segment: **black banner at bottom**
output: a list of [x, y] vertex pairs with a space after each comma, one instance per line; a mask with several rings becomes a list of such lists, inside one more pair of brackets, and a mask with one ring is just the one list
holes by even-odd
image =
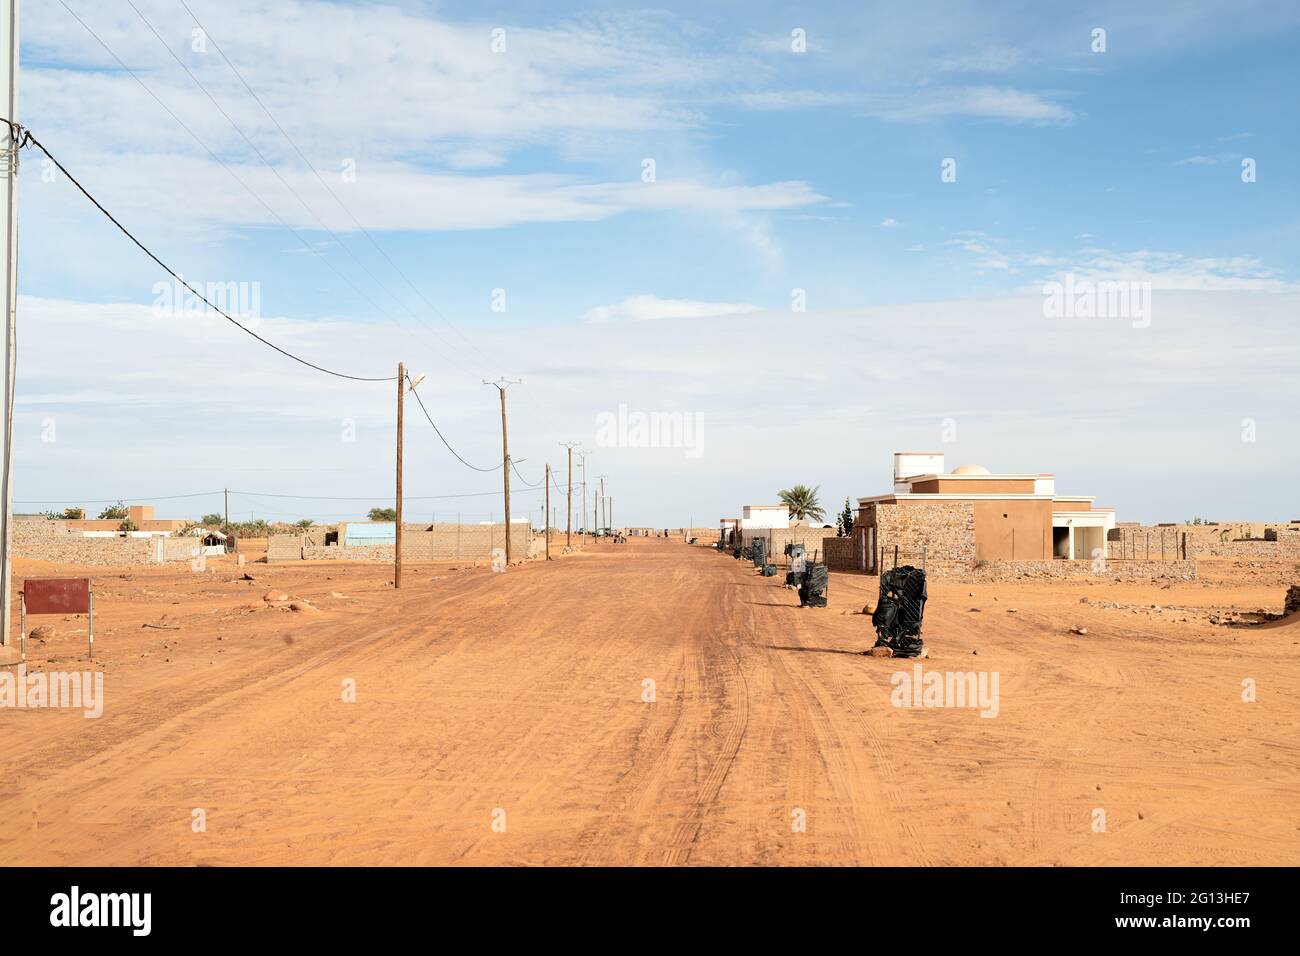
[[605, 941], [620, 927], [645, 943], [664, 934], [695, 945], [702, 940], [775, 942], [776, 936], [818, 929], [839, 933], [889, 926], [915, 934], [917, 943], [1129, 939], [1146, 944], [1197, 939], [1223, 945], [1278, 936], [1294, 921], [1293, 869], [1066, 869], [360, 869], [170, 868], [27, 869], [4, 869], [5, 943], [34, 938], [43, 942], [76, 935], [80, 941], [216, 943], [273, 940], [333, 944], [394, 934], [497, 945], [505, 938]]

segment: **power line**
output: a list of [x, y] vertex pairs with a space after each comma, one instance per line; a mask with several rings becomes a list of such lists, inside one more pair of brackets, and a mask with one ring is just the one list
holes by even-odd
[[514, 459], [511, 459], [511, 467], [521, 483], [530, 488], [535, 488], [540, 486], [543, 482], [528, 482], [519, 471]]
[[[380, 254], [433, 313], [460, 336], [473, 350], [486, 360], [486, 356], [464, 332], [437, 309], [379, 244], [326, 181], [254, 90], [208, 30], [193, 12], [185, 0], [178, 0], [182, 6], [229, 67], [252, 98], [256, 102], [323, 187]], [[412, 313], [422, 325], [427, 325], [416, 313]], [[389, 292], [396, 301], [396, 296]]]
[[497, 465], [490, 468], [482, 468], [474, 465], [465, 460], [447, 441], [425, 407], [416, 389], [412, 382], [410, 390], [414, 396], [421, 410], [442, 442], [452, 454], [465, 466], [475, 471], [487, 473], [492, 472], [503, 466]]
[[[136, 14], [172, 58], [182, 69], [274, 176], [297, 201], [308, 214], [365, 273], [377, 285], [393, 299], [399, 307], [418, 318], [352, 251], [324, 222], [271, 162], [267, 158], [242, 128], [226, 111], [202, 82], [174, 51], [154, 26], [131, 0], [126, 0]], [[442, 340], [443, 346], [451, 346], [449, 342]]]
[[396, 376], [376, 377], [359, 376], [340, 372], [318, 365], [275, 344], [241, 323], [213, 303], [185, 280], [146, 246], [100, 203], [49, 151], [29, 130], [10, 120], [3, 119], [10, 127], [19, 149], [30, 144], [36, 146], [99, 211], [142, 251], [160, 267], [210, 308], [241, 330], [277, 352], [312, 369], [341, 378], [359, 381], [377, 382], [394, 380]]
[[15, 503], [30, 504], [44, 504], [61, 503], [74, 501], [83, 504], [115, 504], [119, 502], [134, 501], [156, 501], [213, 496], [223, 494], [221, 490], [210, 492], [194, 493], [164, 496], [124, 496], [113, 499], [62, 498], [50, 499], [29, 499], [15, 500]]
[[[16, 499], [15, 504], [61, 504], [66, 503], [87, 504], [115, 504], [121, 502], [150, 502], [220, 496], [225, 491], [217, 490], [210, 492], [164, 495], [121, 496], [108, 499], [92, 499], [72, 496], [50, 499]], [[265, 498], [320, 501], [393, 501], [393, 495], [355, 496], [328, 496], [254, 492], [229, 489], [229, 494]], [[404, 494], [403, 501], [438, 500], [496, 496], [499, 491], [417, 496]]]
[[[287, 231], [291, 233], [313, 257], [326, 266], [348, 285], [361, 298], [370, 304], [374, 309], [393, 321], [395, 325], [399, 325], [390, 313], [377, 304], [331, 262], [323, 256], [295, 229], [286, 222], [282, 217], [199, 137], [118, 55], [89, 25], [70, 8], [64, 0], [58, 0], [64, 9], [108, 52], [124, 71], [134, 79], [162, 108], [183, 129], [206, 151], [213, 161], [219, 165], [246, 191]], [[345, 375], [339, 377], [356, 378], [362, 380], [389, 381], [394, 377], [371, 379]], [[46, 153], [53, 162], [53, 157]], [[101, 211], [107, 212], [100, 206]]]

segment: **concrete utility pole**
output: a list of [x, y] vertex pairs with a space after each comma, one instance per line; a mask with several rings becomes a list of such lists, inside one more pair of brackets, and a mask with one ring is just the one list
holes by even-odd
[[545, 510], [543, 516], [543, 522], [545, 534], [545, 552], [546, 560], [551, 560], [549, 551], [550, 539], [550, 524], [548, 520], [550, 513], [550, 467], [548, 462], [545, 466], [544, 482], [546, 487], [545, 496]]
[[522, 380], [508, 380], [503, 377], [494, 382], [485, 379], [482, 383], [498, 388], [500, 398], [502, 427], [504, 504], [505, 522], [505, 558], [507, 567], [511, 561], [511, 523], [510, 500], [510, 459], [508, 449], [508, 439], [506, 401], [506, 389], [513, 384], [521, 384]]
[[397, 376], [396, 476], [396, 508], [394, 582], [395, 589], [401, 589], [402, 554], [403, 492], [403, 427], [404, 397], [406, 386], [404, 363], [399, 362]]
[[228, 533], [229, 523], [229, 492], [227, 487], [224, 491], [224, 510], [225, 520], [224, 518], [225, 529]]
[[[0, 440], [0, 546], [0, 645], [8, 645], [10, 636], [12, 496], [11, 471], [16, 365], [17, 219], [18, 144], [15, 125], [6, 125], [3, 133], [3, 154], [0, 158], [0, 201], [5, 217], [0, 258], [4, 263], [3, 293], [5, 317], [3, 364], [0, 368], [0, 393], [4, 401], [3, 433]], [[11, 124], [18, 123], [19, 19], [19, 0], [0, 0], [0, 107]]]
[[566, 535], [566, 547], [571, 547], [572, 517], [573, 460], [573, 448], [582, 443], [569, 441], [559, 443], [561, 447], [566, 447], [568, 455], [568, 473]]

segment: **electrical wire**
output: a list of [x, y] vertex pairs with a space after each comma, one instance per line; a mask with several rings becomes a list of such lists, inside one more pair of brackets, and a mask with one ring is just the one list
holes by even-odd
[[538, 488], [543, 482], [528, 482], [519, 471], [513, 459], [510, 460], [511, 467], [519, 481], [527, 487], [530, 488]]
[[10, 126], [12, 137], [20, 149], [30, 145], [36, 146], [73, 185], [124, 235], [160, 267], [201, 301], [232, 324], [263, 344], [284, 356], [320, 372], [344, 379], [369, 382], [384, 382], [396, 380], [396, 376], [369, 377], [344, 373], [318, 365], [277, 345], [241, 323], [209, 300], [206, 296], [191, 285], [130, 231], [72, 175], [28, 129], [7, 118], [0, 118]]
[[474, 465], [465, 460], [447, 441], [425, 407], [408, 374], [407, 379], [411, 393], [415, 398], [421, 410], [442, 442], [452, 454], [465, 466], [475, 471], [487, 473], [500, 469], [502, 465], [495, 465], [490, 468], [482, 468]]
[[[139, 18], [173, 59], [238, 134], [258, 158], [294, 198], [323, 231], [353, 260], [370, 279], [393, 299], [399, 307], [418, 318], [352, 251], [342, 240], [318, 215], [262, 152], [244, 130], [226, 111], [203, 83], [168, 44], [165, 39], [132, 0], [125, 0]], [[451, 343], [440, 337], [443, 347], [450, 347]]]
[[[64, 9], [108, 52], [124, 71], [134, 79], [162, 108], [183, 129], [206, 151], [213, 161], [219, 165], [246, 191], [285, 229], [293, 235], [307, 250], [316, 259], [325, 265], [356, 292], [358, 296], [366, 301], [376, 310], [397, 324], [391, 315], [371, 299], [331, 262], [319, 254], [317, 249], [289, 224], [254, 190], [199, 137], [121, 58], [87, 23], [70, 8], [64, 0], [58, 0]], [[395, 376], [383, 378], [370, 378], [359, 376], [344, 375], [313, 365], [315, 369], [346, 378], [367, 381], [393, 381]], [[109, 218], [138, 245], [148, 253], [147, 249], [110, 215]], [[107, 210], [92, 197], [84, 188], [77, 184], [79, 189], [107, 215]], [[61, 170], [66, 171], [42, 145], [33, 138], [32, 139]], [[218, 309], [217, 311], [236, 325], [240, 324]], [[293, 359], [311, 365], [306, 361], [290, 355]], [[149, 253], [161, 266], [162, 263]], [[177, 276], [169, 268], [168, 273]], [[261, 338], [245, 328], [252, 335]]]
[[[221, 496], [225, 494], [265, 498], [320, 501], [392, 501], [393, 495], [355, 496], [330, 496], [251, 492], [234, 489], [207, 492], [170, 495], [154, 495], [124, 496], [108, 499], [92, 499], [69, 496], [52, 499], [15, 499], [15, 504], [116, 504], [130, 501], [147, 502]], [[403, 495], [403, 501], [440, 500], [498, 496], [501, 490], [484, 492], [434, 495]]]
[[[348, 216], [358, 229], [428, 308], [486, 361], [487, 357], [464, 332], [437, 309], [389, 255], [325, 180], [223, 50], [206, 26], [198, 19], [185, 0], [178, 1], [241, 83], [245, 89], [266, 115], [325, 190]], [[428, 326], [416, 313], [412, 313], [422, 325]], [[386, 289], [395, 300], [396, 296]]]

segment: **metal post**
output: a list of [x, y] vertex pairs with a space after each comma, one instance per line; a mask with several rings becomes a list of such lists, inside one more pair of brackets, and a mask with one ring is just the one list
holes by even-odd
[[88, 625], [89, 639], [88, 654], [90, 659], [93, 660], [94, 635], [94, 613], [93, 590], [89, 593], [88, 600]]

